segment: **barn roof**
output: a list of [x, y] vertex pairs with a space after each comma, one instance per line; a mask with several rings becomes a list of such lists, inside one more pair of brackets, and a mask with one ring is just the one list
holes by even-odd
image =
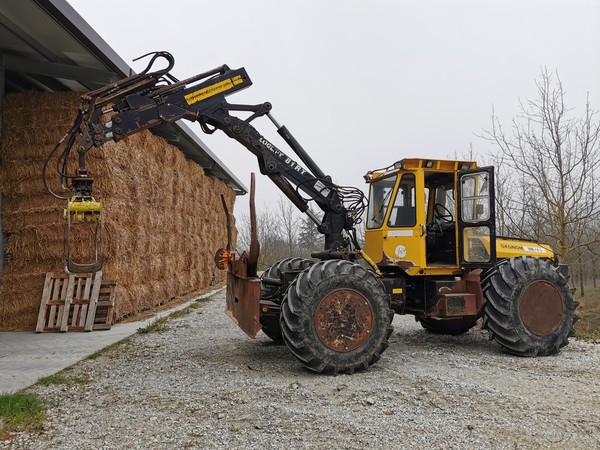
[[[0, 2], [0, 101], [5, 92], [21, 92], [31, 90], [56, 91], [83, 91], [92, 90], [133, 74], [132, 69], [65, 0], [17, 0]], [[239, 195], [245, 194], [247, 189], [192, 130], [183, 121], [170, 124], [163, 124], [150, 130], [177, 147], [190, 159], [203, 166], [207, 174], [221, 179]]]

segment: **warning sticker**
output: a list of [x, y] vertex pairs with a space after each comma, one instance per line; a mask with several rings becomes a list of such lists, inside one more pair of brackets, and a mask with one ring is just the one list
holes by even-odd
[[220, 82], [191, 93], [186, 95], [184, 97], [188, 105], [191, 105], [198, 102], [231, 89], [235, 86], [243, 82], [243, 78], [239, 75], [237, 76]]

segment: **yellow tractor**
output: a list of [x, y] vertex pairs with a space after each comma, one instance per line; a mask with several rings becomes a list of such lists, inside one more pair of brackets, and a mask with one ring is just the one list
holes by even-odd
[[436, 333], [461, 334], [473, 327], [480, 316], [484, 318], [483, 324], [493, 338], [511, 353], [527, 356], [554, 354], [566, 343], [572, 326], [576, 304], [567, 283], [566, 266], [559, 266], [557, 258], [549, 246], [530, 241], [497, 236], [495, 230], [494, 172], [492, 167], [477, 168], [476, 162], [427, 159], [404, 159], [385, 169], [370, 171], [365, 177], [370, 185], [369, 203], [366, 227], [366, 252], [386, 278], [402, 280], [404, 285], [392, 290], [392, 306], [396, 313], [412, 313], [425, 329]]
[[[145, 71], [83, 95], [75, 123], [46, 159], [43, 176], [49, 191], [78, 209], [76, 217], [99, 227], [101, 207], [92, 197], [93, 179], [85, 165], [86, 152], [109, 141], [119, 141], [141, 130], [182, 119], [198, 122], [205, 134], [220, 130], [256, 155], [260, 172], [271, 179], [300, 211], [309, 215], [324, 236], [324, 249], [311, 255], [315, 260], [290, 258], [277, 262], [257, 277], [258, 246], [255, 223], [249, 253], [234, 253], [230, 230], [227, 248], [216, 251], [215, 265], [228, 271], [226, 312], [252, 338], [261, 330], [273, 340], [284, 341], [297, 360], [315, 372], [350, 373], [374, 365], [388, 345], [394, 314], [413, 314], [426, 330], [438, 333], [459, 334], [470, 330], [481, 316], [492, 338], [511, 353], [526, 356], [555, 354], [566, 344], [575, 318], [576, 303], [567, 282], [568, 275], [549, 246], [529, 241], [495, 236], [494, 168], [477, 168], [476, 162], [427, 159], [403, 159], [386, 168], [368, 172], [365, 177], [370, 185], [368, 203], [361, 189], [337, 185], [326, 175], [286, 128], [273, 119], [270, 102], [253, 105], [229, 104], [226, 97], [253, 84], [244, 68], [232, 69], [224, 65], [180, 81], [169, 73], [175, 62], [168, 52], [155, 52]], [[301, 163], [288, 156], [253, 127], [253, 120], [266, 115]], [[63, 144], [65, 148], [57, 154], [59, 174], [75, 195], [62, 197], [48, 187], [45, 174], [50, 160]], [[100, 242], [90, 263], [71, 261], [68, 240], [71, 221], [67, 220], [65, 264], [67, 271], [98, 270], [103, 261]], [[73, 175], [65, 173], [70, 153], [76, 147], [79, 166]], [[360, 243], [356, 233], [366, 211], [365, 249]], [[321, 219], [312, 213], [308, 202], [313, 202], [324, 213]], [[150, 71], [156, 60], [165, 60], [167, 68]], [[228, 225], [231, 218], [223, 201]]]

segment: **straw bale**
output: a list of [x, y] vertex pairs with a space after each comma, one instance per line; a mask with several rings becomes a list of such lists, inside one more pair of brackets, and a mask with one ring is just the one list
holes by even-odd
[[41, 205], [27, 209], [22, 209], [19, 211], [5, 209], [5, 211], [2, 217], [2, 223], [4, 231], [8, 233], [21, 229], [24, 225], [31, 226], [45, 225], [53, 222], [53, 217], [62, 215], [64, 210], [64, 205]]
[[64, 208], [65, 204], [57, 199], [49, 196], [45, 191], [39, 194], [35, 193], [35, 194], [32, 193], [28, 195], [15, 194], [12, 192], [6, 190], [8, 189], [2, 189], [3, 195], [2, 201], [3, 205], [3, 214], [17, 210], [30, 210], [38, 208], [42, 205], [48, 206], [53, 205]]
[[[209, 286], [214, 272], [213, 251], [226, 245], [227, 233], [220, 195], [225, 195], [229, 210], [233, 209], [235, 193], [220, 180], [205, 175], [201, 167], [185, 158], [179, 150], [145, 130], [118, 143], [110, 143], [88, 152], [88, 166], [94, 177], [94, 196], [103, 203], [104, 218], [105, 258], [103, 269], [105, 277], [118, 280], [117, 318], [130, 317]], [[2, 225], [6, 237], [6, 264], [0, 279], [0, 330], [34, 328], [46, 271], [61, 271], [63, 248], [63, 212], [66, 202], [47, 195], [41, 179], [42, 165], [48, 153], [72, 124], [80, 95], [72, 93], [35, 93], [6, 95], [4, 106], [4, 133], [1, 153], [0, 182], [3, 198]], [[71, 238], [72, 249], [76, 258], [89, 257], [92, 247], [89, 226], [73, 227]], [[49, 184], [57, 191], [60, 182], [52, 163], [48, 175]], [[219, 282], [225, 281], [225, 273], [217, 271]]]

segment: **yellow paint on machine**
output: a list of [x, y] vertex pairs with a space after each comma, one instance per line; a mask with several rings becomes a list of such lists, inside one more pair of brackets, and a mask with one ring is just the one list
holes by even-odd
[[191, 105], [198, 102], [231, 89], [235, 86], [243, 82], [243, 78], [239, 75], [233, 78], [227, 79], [186, 95], [184, 97], [188, 105]]
[[496, 258], [509, 258], [519, 256], [530, 256], [540, 258], [551, 259], [553, 260], [555, 256], [554, 253], [548, 245], [537, 243], [533, 241], [526, 241], [507, 238], [502, 238], [498, 237], [496, 240]]
[[[459, 265], [461, 260], [475, 264], [481, 262], [484, 267], [490, 256], [490, 231], [487, 225], [477, 226], [468, 223], [462, 230], [455, 226], [454, 238], [438, 244], [455, 246], [443, 261], [439, 261], [434, 258], [428, 259], [428, 232], [434, 232], [428, 225], [435, 223], [435, 193], [427, 183], [426, 174], [433, 182], [433, 187], [437, 176], [454, 176], [454, 192], [457, 191], [458, 173], [465, 168], [473, 169], [477, 167], [476, 162], [468, 161], [429, 160], [416, 158], [414, 159], [403, 159], [392, 166], [368, 173], [370, 184], [388, 181], [386, 197], [369, 209], [368, 223], [373, 224], [365, 228], [365, 252], [371, 260], [376, 261], [377, 267], [393, 266], [400, 267], [408, 276], [461, 276], [465, 269]], [[496, 258], [500, 260], [521, 256], [527, 256], [555, 261], [556, 257], [550, 246], [532, 241], [496, 236]], [[414, 209], [414, 221], [401, 225], [395, 225], [394, 216], [400, 209], [407, 206]], [[414, 186], [407, 180], [403, 189], [411, 195], [406, 201], [398, 196], [404, 179], [408, 175], [414, 176]], [[455, 206], [451, 213], [454, 218], [458, 217], [459, 212]], [[374, 213], [378, 216], [377, 222], [371, 222]], [[462, 237], [463, 246], [457, 246]]]
[[[505, 237], [496, 237], [496, 259], [504, 259], [521, 256], [528, 256], [553, 260], [555, 259], [555, 255], [550, 246], [533, 241], [529, 241], [520, 239], [516, 239]], [[480, 241], [489, 253], [490, 242], [488, 237], [476, 236], [467, 235], [468, 229], [465, 235], [465, 243], [472, 239]]]

